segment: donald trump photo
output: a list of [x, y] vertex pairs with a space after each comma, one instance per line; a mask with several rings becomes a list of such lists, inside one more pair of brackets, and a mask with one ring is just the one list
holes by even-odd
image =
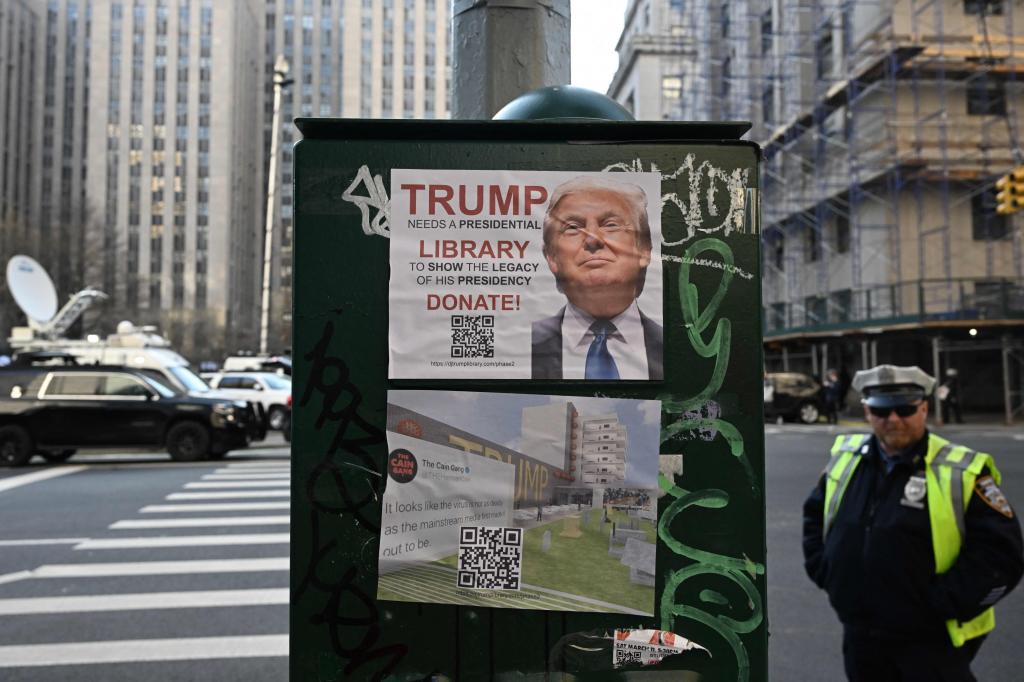
[[556, 186], [550, 197], [543, 223], [543, 255], [567, 303], [556, 314], [532, 323], [532, 379], [638, 380], [663, 380], [663, 328], [641, 311], [636, 300], [643, 290], [647, 268], [651, 261], [652, 240], [647, 208], [647, 195], [639, 186], [603, 177], [580, 177]]

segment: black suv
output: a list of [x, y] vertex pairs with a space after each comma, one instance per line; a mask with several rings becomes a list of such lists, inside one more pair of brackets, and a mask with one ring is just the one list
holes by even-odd
[[0, 369], [0, 465], [20, 466], [28, 462], [35, 453], [50, 461], [64, 461], [79, 447], [165, 447], [175, 461], [190, 461], [221, 457], [229, 450], [247, 445], [251, 431], [250, 414], [244, 402], [196, 397], [176, 392], [142, 372], [121, 367], [94, 366], [82, 367], [49, 367], [33, 366]]

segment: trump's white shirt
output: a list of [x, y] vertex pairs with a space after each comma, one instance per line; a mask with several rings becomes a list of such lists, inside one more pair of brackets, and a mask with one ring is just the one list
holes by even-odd
[[[607, 347], [617, 367], [620, 380], [649, 380], [649, 372], [643, 327], [638, 306], [635, 299], [628, 308], [611, 320], [617, 331], [608, 336]], [[590, 329], [596, 319], [567, 301], [561, 327], [562, 347], [562, 379], [585, 379], [586, 359], [595, 335]]]

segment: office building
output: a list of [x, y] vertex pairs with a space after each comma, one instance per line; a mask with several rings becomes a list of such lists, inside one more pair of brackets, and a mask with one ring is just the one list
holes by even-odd
[[685, 31], [689, 23], [684, 14], [685, 4], [682, 0], [647, 0], [647, 2], [631, 2], [627, 4], [623, 30], [616, 47], [619, 57], [619, 66], [608, 89], [609, 96], [618, 101], [639, 120], [681, 120], [685, 118], [684, 109], [688, 98], [692, 96], [695, 65], [694, 39]]
[[295, 117], [394, 118], [449, 118], [450, 47], [449, 42], [449, 2], [441, 0], [267, 0], [265, 7], [262, 64], [264, 148], [269, 150], [273, 108], [273, 76], [275, 59], [280, 53], [289, 61], [292, 84], [284, 89], [282, 101], [281, 154], [278, 177], [280, 222], [274, 241], [270, 346], [273, 351], [290, 347], [293, 245], [292, 144], [301, 138], [292, 122]]
[[[9, 0], [0, 4], [0, 267], [6, 266], [6, 256], [28, 250], [38, 250], [39, 242], [37, 199], [39, 188], [32, 180], [39, 168], [41, 136], [38, 123], [42, 101], [36, 94], [40, 91], [45, 57], [43, 28], [45, 15], [37, 2], [26, 0]], [[15, 308], [12, 303], [0, 306], [0, 330], [6, 330], [17, 323]], [[5, 279], [0, 279], [0, 296], [10, 300]]]
[[[3, 151], [0, 172], [0, 213], [8, 211], [0, 241], [38, 259], [53, 276], [61, 299], [86, 285], [101, 288], [112, 298], [86, 313], [85, 330], [108, 333], [121, 318], [156, 326], [192, 360], [219, 360], [226, 353], [258, 346], [268, 159], [273, 108], [273, 66], [278, 53], [290, 60], [292, 84], [284, 89], [272, 286], [271, 351], [290, 347], [292, 215], [292, 144], [300, 138], [291, 120], [308, 116], [443, 118], [448, 116], [448, 4], [437, 0], [12, 0], [0, 5], [0, 98]], [[4, 336], [21, 317], [5, 295], [1, 332]], [[6, 225], [17, 211], [19, 227], [17, 232]]]
[[259, 189], [252, 180], [259, 176], [261, 150], [248, 133], [258, 126], [259, 17], [256, 0], [91, 0], [88, 93], [82, 143], [85, 196], [88, 204], [87, 239], [92, 256], [85, 263], [85, 280], [112, 296], [103, 309], [129, 315], [135, 323], [157, 324], [176, 346], [196, 360], [215, 359], [239, 345], [252, 345], [258, 318], [259, 232]]
[[[802, 371], [821, 377], [830, 366], [852, 372], [877, 363], [916, 364], [941, 377], [950, 369], [958, 369], [966, 409], [999, 411], [1009, 420], [1022, 404], [1024, 346], [1024, 256], [1018, 215], [997, 214], [993, 182], [1021, 163], [1022, 57], [1016, 47], [1024, 10], [1005, 0], [916, 1], [701, 0], [686, 4], [682, 28], [696, 52], [680, 118], [750, 120], [754, 125], [747, 137], [764, 146], [761, 192], [766, 370]], [[629, 11], [642, 13], [662, 0], [631, 0]]]

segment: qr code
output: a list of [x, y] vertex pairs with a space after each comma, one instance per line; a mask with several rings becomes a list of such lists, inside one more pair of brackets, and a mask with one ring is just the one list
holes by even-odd
[[617, 648], [614, 650], [613, 661], [613, 665], [617, 666], [635, 664], [644, 664], [641, 652], [637, 651], [631, 651]]
[[481, 527], [469, 526], [460, 528], [460, 541], [458, 557], [458, 586], [462, 588], [508, 590], [519, 590], [521, 582], [521, 570], [523, 533], [521, 528], [501, 527]]
[[451, 315], [451, 331], [452, 337], [451, 358], [494, 358], [494, 315]]

